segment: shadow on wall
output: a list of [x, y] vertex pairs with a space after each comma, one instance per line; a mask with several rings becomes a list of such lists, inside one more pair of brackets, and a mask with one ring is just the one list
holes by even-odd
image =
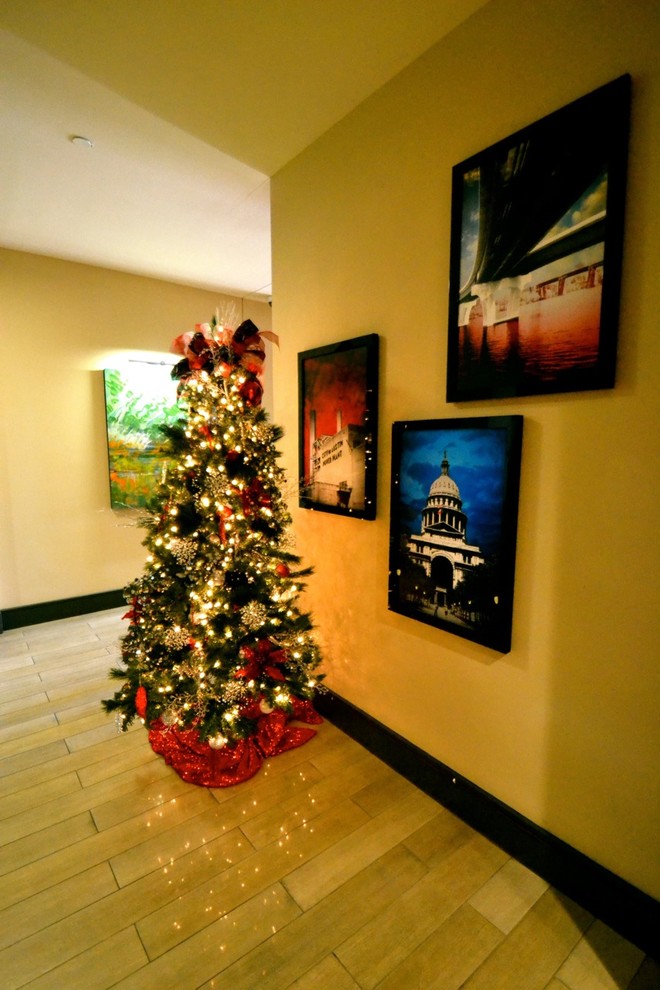
[[[657, 604], [652, 603], [658, 583], [649, 576], [657, 565], [644, 519], [655, 519], [648, 462], [628, 432], [629, 426], [620, 414], [620, 397], [613, 391], [566, 397], [557, 430], [561, 457], [553, 461], [554, 488], [546, 497], [552, 505], [554, 560], [549, 563], [556, 578], [546, 601], [549, 651], [548, 717], [543, 805], [556, 835], [656, 899], [660, 890], [660, 849], [657, 842], [657, 822], [660, 817], [660, 787], [657, 776], [660, 748], [656, 700], [660, 694], [660, 678], [652, 644], [657, 642]], [[594, 951], [614, 980], [624, 980], [615, 939], [595, 926], [586, 935]]]

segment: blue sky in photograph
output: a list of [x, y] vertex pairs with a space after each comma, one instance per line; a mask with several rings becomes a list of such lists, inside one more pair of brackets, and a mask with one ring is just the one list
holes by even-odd
[[[461, 292], [467, 288], [472, 277], [476, 259], [480, 232], [480, 168], [476, 166], [463, 174], [463, 187], [460, 266], [459, 279]], [[607, 172], [603, 172], [584, 192], [554, 226], [546, 233], [533, 250], [536, 250], [547, 242], [558, 238], [576, 228], [593, 221], [606, 214], [608, 182]], [[537, 279], [553, 277], [554, 272], [565, 271], [565, 261], [561, 259], [545, 270], [536, 273]], [[593, 263], [591, 255], [596, 251], [598, 257], [602, 258], [603, 245], [597, 245], [584, 260], [576, 259], [575, 265]]]
[[501, 528], [507, 454], [507, 429], [459, 428], [417, 430], [412, 427], [403, 432], [399, 481], [400, 523], [415, 533], [421, 532], [421, 512], [426, 503], [431, 485], [441, 474], [441, 464], [446, 452], [449, 463], [449, 475], [458, 486], [463, 504], [463, 510], [468, 517], [467, 537], [468, 543], [479, 546], [487, 556], [497, 550]]

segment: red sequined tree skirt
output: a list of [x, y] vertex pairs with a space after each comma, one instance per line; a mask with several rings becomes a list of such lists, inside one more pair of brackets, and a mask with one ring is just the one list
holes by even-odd
[[291, 718], [309, 724], [321, 724], [323, 720], [308, 701], [295, 700], [292, 716], [280, 711], [259, 715], [255, 733], [231, 746], [215, 749], [206, 741], [200, 740], [196, 728], [182, 729], [164, 724], [160, 719], [152, 723], [149, 733], [149, 740], [153, 750], [164, 758], [184, 781], [207, 787], [225, 787], [243, 782], [258, 772], [264, 760], [305, 744], [316, 734], [316, 730], [290, 724]]

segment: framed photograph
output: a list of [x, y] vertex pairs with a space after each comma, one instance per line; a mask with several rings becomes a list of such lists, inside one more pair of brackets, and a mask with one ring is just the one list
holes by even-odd
[[103, 369], [109, 471], [110, 499], [112, 509], [144, 508], [152, 497], [165, 469], [166, 461], [162, 448], [161, 424], [172, 424], [181, 418], [182, 413], [177, 403], [177, 382], [171, 378], [171, 365], [134, 362], [120, 369]]
[[376, 494], [379, 338], [377, 334], [371, 334], [298, 353], [299, 394], [299, 503], [301, 507], [369, 520], [376, 517]]
[[630, 76], [621, 77], [462, 162], [452, 169], [452, 199], [448, 336], [447, 401], [457, 401], [609, 388], [614, 386], [618, 324], [630, 106]]
[[522, 416], [491, 417], [394, 422], [392, 434], [392, 472], [388, 609], [505, 653], [511, 649], [511, 642], [518, 500], [522, 439]]

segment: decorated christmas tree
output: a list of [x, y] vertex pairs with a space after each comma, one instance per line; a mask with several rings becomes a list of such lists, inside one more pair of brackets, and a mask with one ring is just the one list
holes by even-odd
[[262, 338], [274, 339], [247, 319], [233, 332], [216, 319], [176, 338], [172, 346], [181, 359], [173, 369], [182, 416], [177, 426], [165, 426], [167, 466], [145, 519], [147, 558], [143, 574], [125, 588], [130, 626], [121, 643], [122, 666], [111, 670], [111, 676], [124, 682], [113, 698], [103, 701], [104, 710], [115, 713], [119, 727], [125, 729], [138, 717], [148, 727], [151, 746], [186, 780], [206, 786], [227, 786], [256, 774], [263, 760], [306, 742], [315, 732], [294, 722], [321, 723], [312, 702], [323, 675], [317, 674], [321, 656], [313, 638], [311, 618], [296, 605], [309, 571], [293, 551], [290, 530], [291, 521], [284, 495], [285, 478], [276, 445], [283, 432], [270, 422], [261, 404], [262, 388], [259, 378], [265, 357]]

